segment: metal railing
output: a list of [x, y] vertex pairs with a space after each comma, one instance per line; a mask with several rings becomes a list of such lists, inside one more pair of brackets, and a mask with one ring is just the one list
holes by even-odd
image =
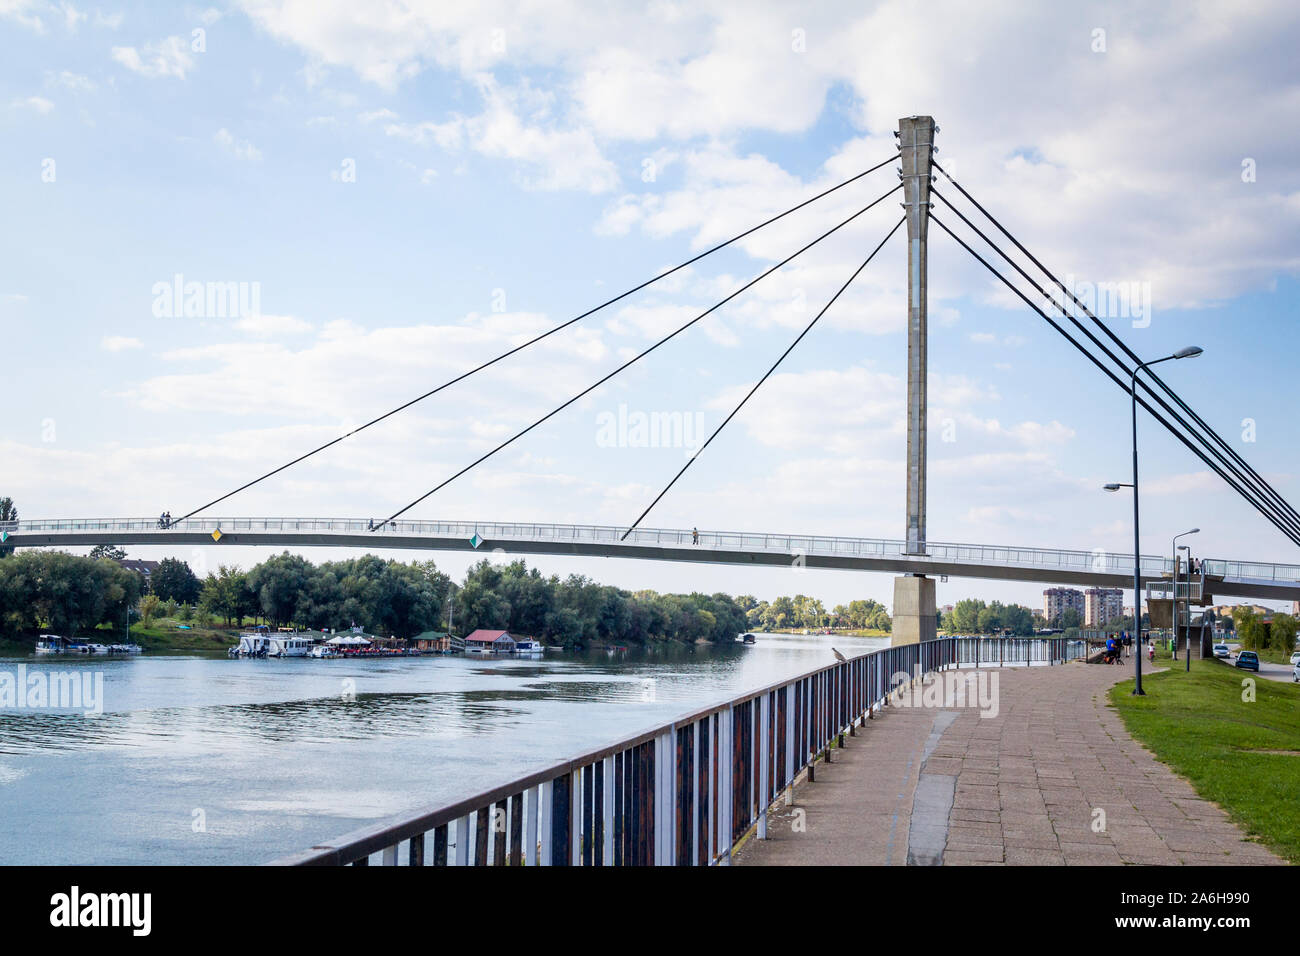
[[957, 642], [956, 656], [958, 666], [990, 666], [1051, 665], [1068, 662], [1086, 657], [1086, 642], [1082, 639], [1046, 638], [994, 638], [978, 636], [960, 636], [949, 639]]
[[[1201, 599], [1203, 589], [1202, 580], [1198, 577], [1191, 581], [1181, 580], [1177, 581], [1177, 597], [1180, 602], [1189, 601], [1195, 602]], [[1145, 588], [1147, 600], [1171, 600], [1174, 582], [1170, 580], [1147, 581]]]
[[[133, 535], [223, 531], [274, 534], [375, 534], [377, 543], [385, 536], [469, 538], [476, 535], [490, 543], [511, 541], [583, 543], [615, 547], [656, 546], [751, 552], [929, 561], [1103, 574], [1132, 574], [1133, 557], [1126, 553], [929, 542], [924, 556], [906, 554], [903, 540], [747, 532], [699, 531], [697, 540], [690, 529], [635, 529], [623, 540], [624, 527], [612, 526], [486, 521], [437, 521], [399, 520], [373, 528], [371, 520], [351, 518], [274, 518], [203, 517], [174, 522], [168, 529], [159, 527], [158, 519], [40, 519], [0, 523], [0, 530], [19, 535], [27, 533], [129, 532]], [[1300, 583], [1300, 565], [1204, 559], [1201, 563], [1203, 573], [1232, 579]], [[1172, 558], [1148, 554], [1139, 561], [1143, 577], [1156, 577], [1172, 572]]]
[[819, 757], [865, 721], [905, 677], [911, 679], [975, 661], [1050, 664], [1065, 661], [1070, 649], [1062, 639], [945, 639], [886, 648], [771, 685], [453, 803], [423, 810], [401, 821], [366, 828], [274, 862], [280, 865], [684, 865], [727, 864], [736, 845], [752, 828], [765, 839], [767, 810]]

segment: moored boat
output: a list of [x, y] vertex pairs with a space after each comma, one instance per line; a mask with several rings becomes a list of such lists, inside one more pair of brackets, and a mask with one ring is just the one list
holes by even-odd
[[35, 653], [39, 655], [66, 654], [85, 654], [90, 652], [88, 645], [58, 635], [48, 634], [40, 634], [35, 647]]
[[266, 656], [278, 658], [293, 657], [304, 657], [308, 656], [315, 642], [312, 638], [291, 633], [281, 633], [267, 636], [266, 651]]

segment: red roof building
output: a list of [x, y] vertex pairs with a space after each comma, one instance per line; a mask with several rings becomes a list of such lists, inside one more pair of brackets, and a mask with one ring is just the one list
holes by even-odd
[[479, 629], [469, 634], [465, 639], [466, 649], [475, 649], [509, 653], [514, 651], [516, 643], [507, 631]]

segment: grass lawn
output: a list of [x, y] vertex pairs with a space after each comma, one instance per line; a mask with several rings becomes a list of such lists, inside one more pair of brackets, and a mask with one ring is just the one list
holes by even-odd
[[1131, 697], [1133, 681], [1123, 681], [1110, 690], [1110, 701], [1117, 709], [1129, 732], [1176, 772], [1188, 780], [1200, 796], [1221, 806], [1241, 828], [1295, 864], [1300, 863], [1300, 685], [1256, 678], [1254, 702], [1243, 702], [1242, 678], [1256, 675], [1207, 660], [1193, 660], [1191, 674], [1185, 673], [1181, 661], [1165, 672], [1143, 676], [1144, 698]]
[[168, 619], [155, 619], [148, 629], [140, 623], [132, 623], [131, 635], [146, 651], [173, 650], [197, 650], [220, 651], [238, 643], [238, 630], [205, 627], [190, 621], [188, 630], [177, 626], [186, 623]]

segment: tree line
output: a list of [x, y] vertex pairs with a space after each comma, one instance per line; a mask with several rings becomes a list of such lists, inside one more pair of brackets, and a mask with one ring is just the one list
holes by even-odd
[[86, 558], [55, 551], [23, 551], [3, 556], [0, 562], [0, 632], [7, 636], [36, 632], [40, 627], [67, 636], [105, 624], [125, 627], [128, 613], [137, 605], [143, 590], [143, 581], [140, 575], [108, 560]]
[[1035, 630], [1034, 612], [1030, 609], [1017, 604], [1004, 604], [996, 600], [987, 604], [981, 599], [968, 598], [956, 602], [951, 612], [941, 618], [940, 625], [950, 633], [973, 634], [988, 634], [1008, 632], [1015, 636], [1032, 636]]
[[835, 607], [828, 613], [821, 600], [800, 594], [791, 597], [783, 596], [770, 601], [759, 601], [747, 594], [735, 599], [745, 612], [748, 626], [753, 629], [778, 630], [790, 628], [821, 628], [830, 627], [890, 631], [892, 624], [888, 611], [883, 605], [871, 599], [856, 600]]
[[356, 625], [376, 634], [408, 639], [428, 630], [446, 630], [450, 622], [459, 635], [479, 628], [507, 630], [560, 645], [649, 644], [660, 642], [729, 642], [749, 627], [746, 611], [736, 599], [724, 593], [661, 594], [650, 590], [631, 591], [598, 583], [582, 575], [546, 576], [519, 560], [502, 566], [485, 560], [471, 567], [459, 586], [432, 561], [403, 563], [370, 555], [318, 564], [285, 551], [245, 571], [224, 565], [200, 579], [184, 561], [168, 557], [148, 577], [119, 565], [121, 551], [105, 545], [93, 558], [52, 551], [23, 551], [0, 560], [0, 631], [8, 638], [44, 629], [70, 637], [103, 624], [124, 627], [129, 613], [148, 623], [161, 612], [197, 622], [237, 627], [252, 618], [274, 626], [341, 629]]

